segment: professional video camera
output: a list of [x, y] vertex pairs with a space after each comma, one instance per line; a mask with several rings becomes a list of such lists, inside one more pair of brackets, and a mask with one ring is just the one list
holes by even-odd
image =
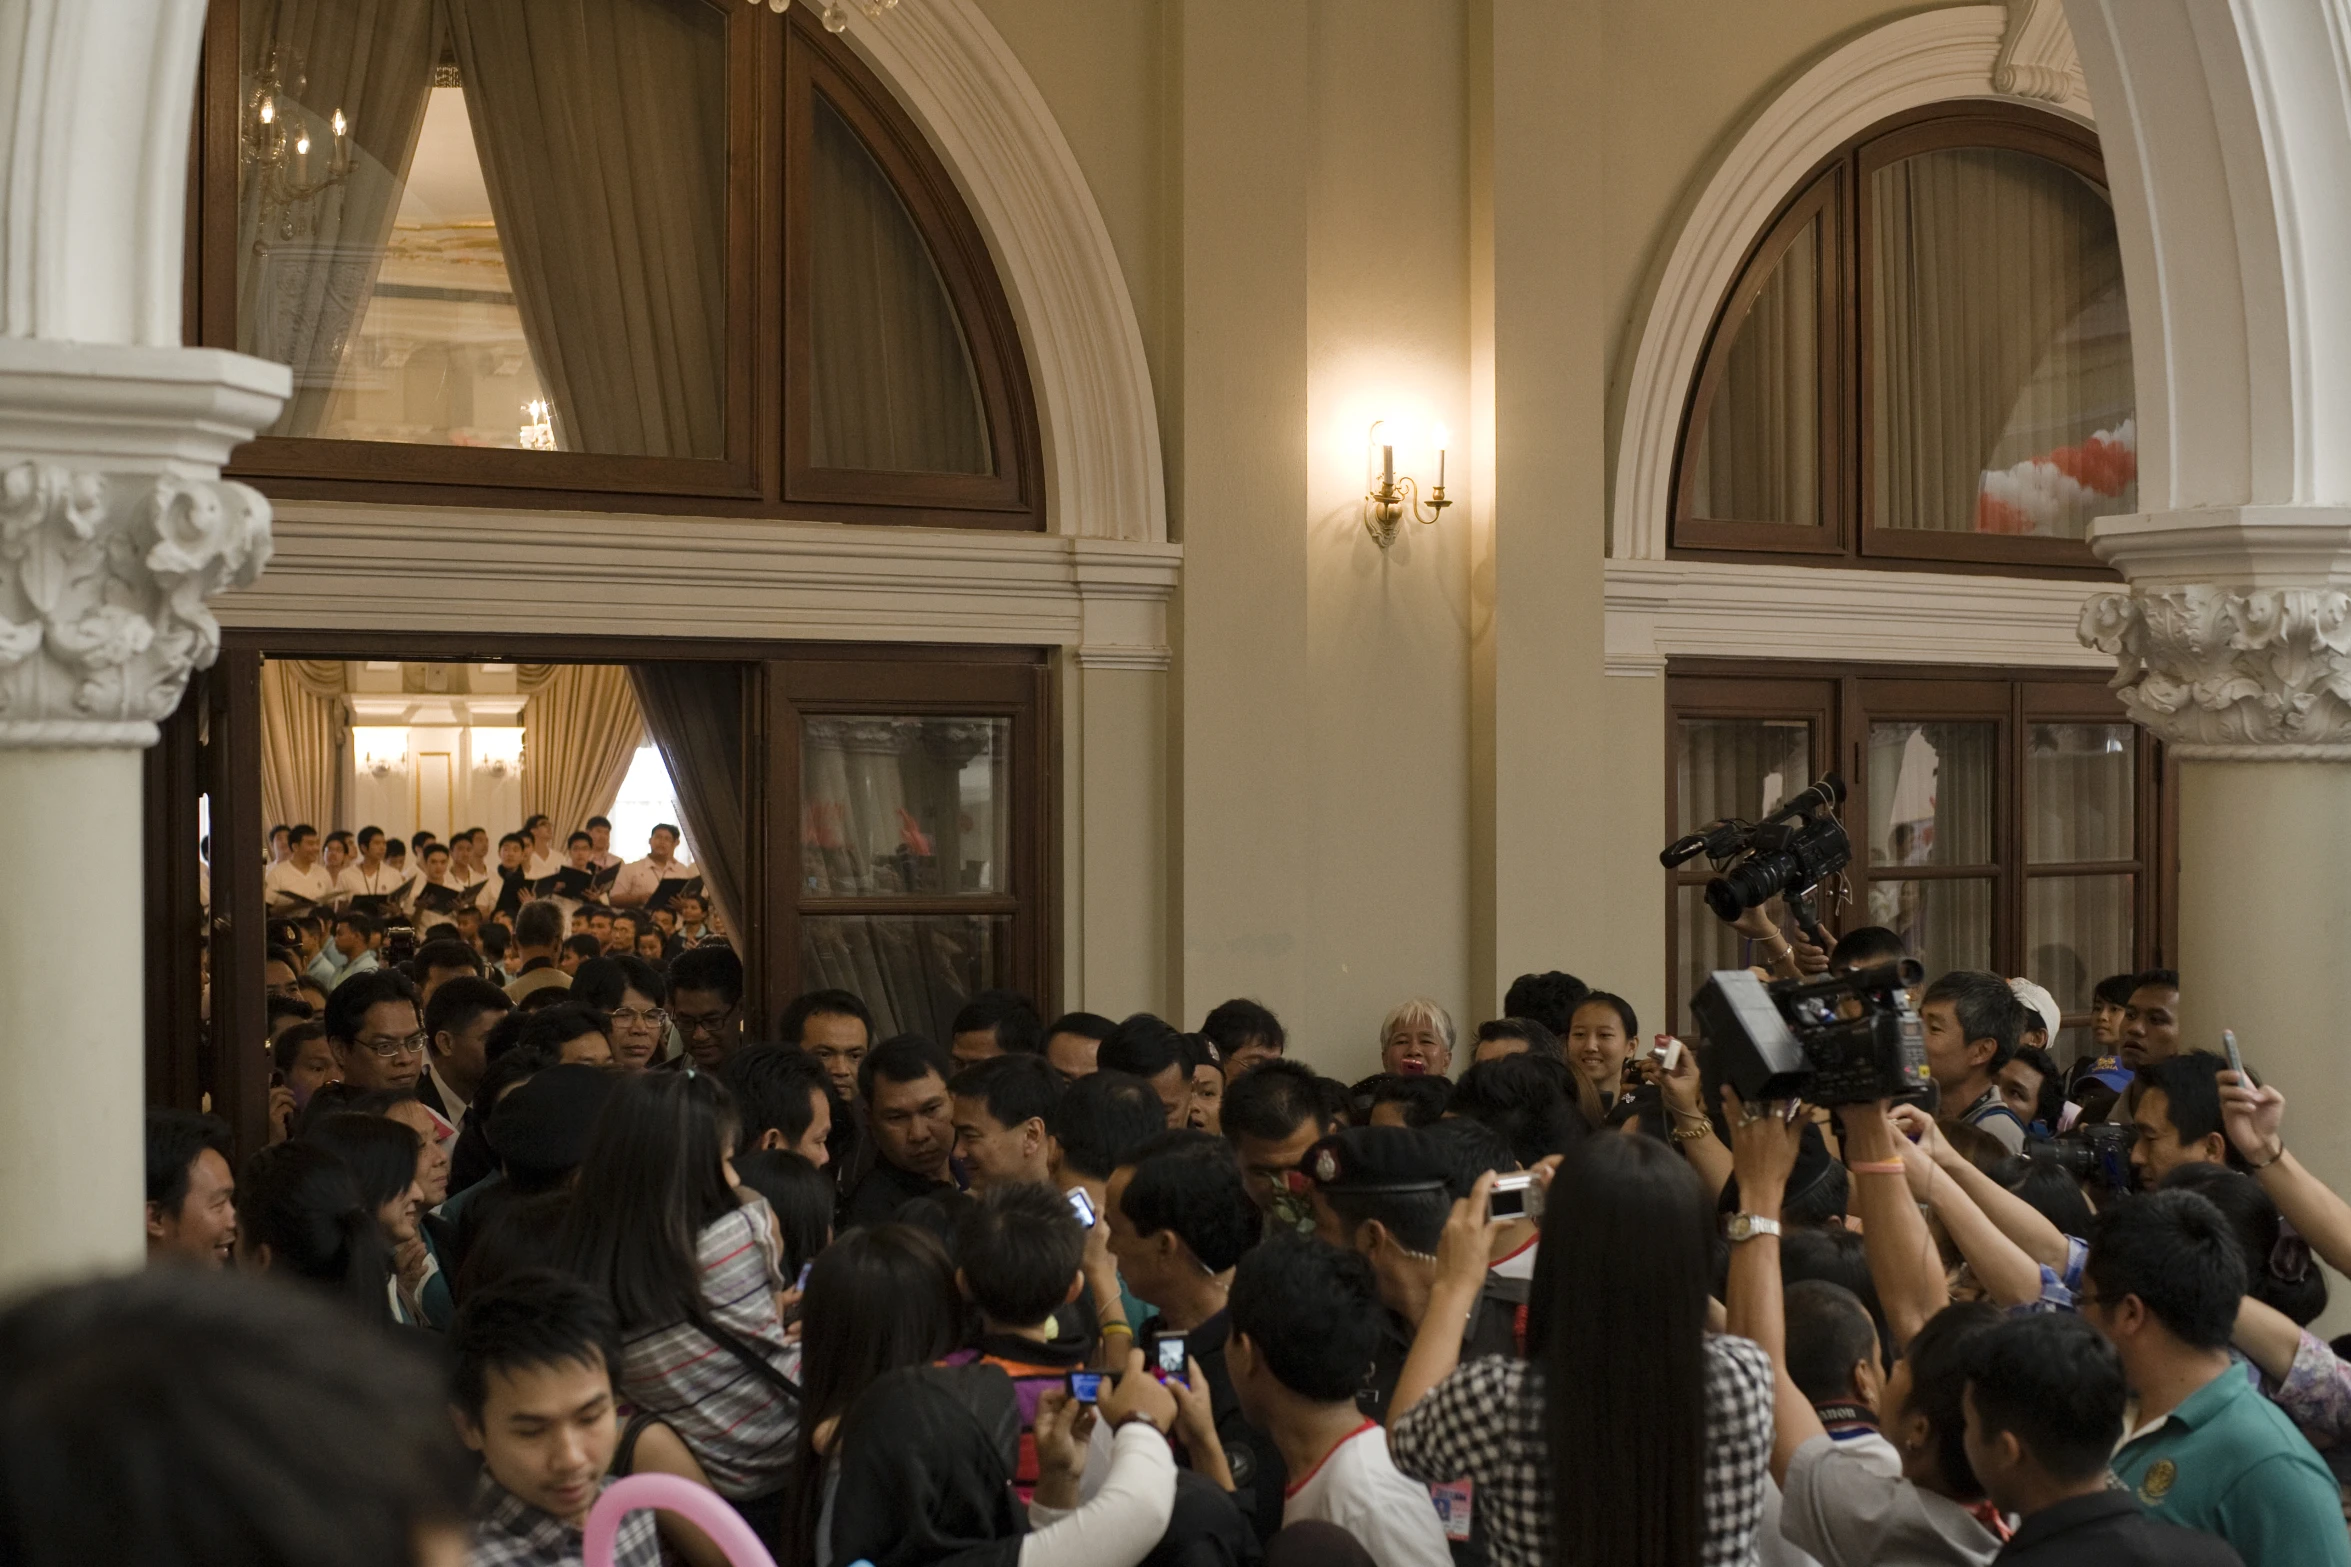
[[1723, 922], [1734, 922], [1745, 911], [1781, 895], [1807, 937], [1825, 953], [1833, 944], [1819, 926], [1814, 897], [1820, 885], [1839, 874], [1852, 860], [1851, 842], [1834, 812], [1847, 796], [1847, 786], [1837, 774], [1829, 773], [1755, 824], [1731, 817], [1710, 824], [1705, 831], [1678, 839], [1660, 853], [1661, 864], [1672, 869], [1703, 853], [1719, 872], [1703, 891], [1708, 906]]
[[2129, 1191], [2134, 1181], [2130, 1153], [2137, 1136], [2137, 1127], [2127, 1123], [2085, 1122], [2051, 1138], [2028, 1138], [2024, 1151], [2033, 1157], [2051, 1159], [2080, 1181], [2094, 1181], [2117, 1193]]
[[1862, 971], [1766, 983], [1747, 970], [1717, 971], [1692, 999], [1691, 1009], [1712, 1052], [1715, 1073], [1750, 1104], [1796, 1097], [1823, 1106], [1926, 1098], [1932, 1090], [1919, 1016], [1910, 1004], [1908, 990], [1924, 978], [1919, 963], [1906, 959]]

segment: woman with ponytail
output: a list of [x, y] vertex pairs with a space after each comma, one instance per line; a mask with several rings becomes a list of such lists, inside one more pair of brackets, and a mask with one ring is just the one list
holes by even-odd
[[796, 1445], [799, 1396], [797, 1348], [785, 1341], [776, 1298], [784, 1283], [776, 1225], [764, 1199], [740, 1189], [731, 1165], [739, 1124], [731, 1095], [709, 1074], [638, 1073], [620, 1078], [597, 1121], [556, 1248], [572, 1271], [614, 1301], [625, 1339], [617, 1381], [629, 1402], [673, 1428], [716, 1489], [767, 1539], [774, 1539]]
[[302, 1281], [340, 1301], [365, 1320], [387, 1325], [391, 1319], [386, 1289], [392, 1262], [376, 1214], [367, 1206], [350, 1168], [336, 1155], [313, 1142], [287, 1142], [262, 1149], [248, 1161], [238, 1187], [238, 1254], [241, 1265], [250, 1270]]

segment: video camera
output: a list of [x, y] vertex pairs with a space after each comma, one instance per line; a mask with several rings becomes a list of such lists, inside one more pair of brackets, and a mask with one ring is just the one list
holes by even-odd
[[2085, 1122], [2051, 1138], [2028, 1138], [2024, 1151], [2030, 1156], [2052, 1160], [2079, 1181], [2095, 1181], [2116, 1193], [2132, 1189], [2134, 1173], [2129, 1154], [2137, 1136], [2137, 1128], [2129, 1123]]
[[1731, 817], [1712, 824], [1703, 832], [1679, 838], [1659, 854], [1662, 865], [1674, 869], [1703, 853], [1719, 871], [1703, 890], [1708, 907], [1726, 923], [1775, 896], [1783, 896], [1807, 938], [1826, 952], [1832, 944], [1819, 927], [1813, 897], [1817, 888], [1852, 862], [1852, 843], [1834, 811], [1847, 797], [1847, 786], [1837, 774], [1829, 773], [1755, 824]]
[[1828, 1107], [1885, 1100], [1920, 1100], [1932, 1092], [1920, 1019], [1907, 994], [1924, 976], [1917, 961], [1905, 959], [1862, 971], [1766, 983], [1747, 970], [1717, 971], [1691, 1000], [1691, 1008], [1712, 1051], [1715, 1070], [1749, 1104], [1793, 1098]]

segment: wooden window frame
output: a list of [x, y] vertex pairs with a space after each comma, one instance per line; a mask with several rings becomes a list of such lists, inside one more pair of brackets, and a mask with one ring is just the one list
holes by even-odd
[[[1675, 452], [1668, 554], [1671, 558], [1742, 560], [1762, 558], [1844, 567], [2111, 580], [2117, 574], [2098, 560], [2085, 541], [1877, 527], [1872, 482], [1875, 430], [1870, 404], [1870, 174], [1894, 161], [1937, 149], [1987, 147], [2023, 152], [2057, 162], [2104, 190], [2109, 186], [2095, 133], [2060, 116], [2013, 103], [1961, 102], [1928, 106], [1875, 123], [1829, 155], [1805, 178], [1749, 252], [1718, 309], [1685, 399]], [[1802, 222], [1818, 209], [1833, 213], [1834, 244], [1823, 244], [1822, 370], [1823, 404], [1834, 389], [1834, 417], [1824, 413], [1819, 460], [1824, 521], [1820, 527], [1696, 518], [1689, 509], [1695, 441], [1745, 315]]]
[[[265, 1144], [269, 1062], [258, 1052], [219, 1049], [219, 1041], [265, 1038], [265, 921], [235, 918], [262, 905], [260, 677], [264, 658], [385, 659], [479, 663], [726, 662], [744, 666], [745, 908], [737, 915], [755, 944], [745, 951], [746, 1015], [759, 1035], [802, 988], [799, 958], [799, 712], [846, 711], [1010, 717], [1013, 724], [1006, 898], [826, 900], [822, 912], [1009, 912], [1014, 922], [1006, 978], [1053, 1015], [1060, 1005], [1061, 799], [1057, 710], [1051, 650], [1031, 647], [868, 645], [688, 639], [230, 628], [215, 666], [194, 675], [188, 696], [165, 722], [145, 768], [147, 1064], [148, 1102], [196, 1108], [207, 1099], [237, 1132], [241, 1155]], [[212, 914], [198, 914], [192, 848], [198, 791], [212, 797]], [[199, 949], [209, 929], [212, 954], [209, 1024], [198, 1006]]]
[[[1666, 804], [1669, 832], [1684, 832], [1679, 801], [1681, 726], [1685, 719], [1805, 720], [1814, 724], [1816, 768], [1834, 767], [1846, 779], [1850, 795], [1839, 813], [1854, 841], [1855, 859], [1847, 873], [1853, 896], [1840, 910], [1822, 909], [1823, 923], [1833, 934], [1864, 925], [1872, 875], [1868, 860], [1868, 736], [1872, 722], [1990, 721], [1998, 725], [1993, 831], [1996, 859], [1987, 866], [1888, 866], [1876, 880], [1992, 879], [1992, 958], [2004, 975], [2028, 974], [2026, 911], [2030, 881], [2072, 874], [2132, 874], [2133, 961], [2140, 970], [2172, 963], [2177, 954], [2177, 774], [2154, 735], [2135, 727], [2133, 856], [2127, 860], [2033, 866], [2026, 859], [2027, 726], [2039, 723], [2128, 723], [2128, 716], [2095, 671], [1957, 668], [1785, 661], [1679, 659], [1668, 662], [1666, 697]], [[1665, 876], [1667, 1014], [1679, 1023], [1688, 999], [1676, 991], [1680, 969], [1679, 888], [1705, 883], [1712, 874], [1701, 860]], [[2065, 1014], [2068, 1027], [2087, 1019], [2078, 1012]]]
[[[1018, 324], [982, 233], [937, 153], [873, 71], [802, 6], [780, 17], [734, 0], [699, 0], [724, 18], [726, 30], [726, 331], [724, 455], [707, 458], [664, 458], [576, 452], [542, 453], [410, 443], [262, 436], [237, 449], [227, 471], [275, 499], [594, 510], [1045, 532], [1042, 436]], [[807, 102], [818, 83], [891, 179], [945, 279], [977, 371], [996, 472], [988, 475], [908, 474], [806, 468], [808, 402], [805, 274]], [[238, 0], [215, 0], [208, 16], [192, 163], [187, 296], [192, 344], [237, 348], [239, 17]]]

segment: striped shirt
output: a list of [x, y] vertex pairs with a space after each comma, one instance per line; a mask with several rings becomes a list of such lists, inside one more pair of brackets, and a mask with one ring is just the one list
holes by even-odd
[[[621, 1383], [626, 1398], [669, 1424], [702, 1465], [714, 1490], [742, 1501], [771, 1494], [781, 1486], [791, 1463], [797, 1435], [797, 1401], [746, 1365], [741, 1357], [686, 1321], [630, 1336], [624, 1344]], [[774, 1293], [783, 1286], [769, 1205], [757, 1198], [704, 1227], [697, 1244], [703, 1306], [712, 1322], [796, 1382], [799, 1351], [785, 1341]]]

